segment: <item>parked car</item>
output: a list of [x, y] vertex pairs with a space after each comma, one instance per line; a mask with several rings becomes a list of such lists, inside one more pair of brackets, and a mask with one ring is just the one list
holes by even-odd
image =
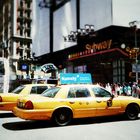
[[51, 87], [53, 85], [45, 84], [27, 84], [19, 86], [12, 91], [13, 92], [7, 93], [1, 93], [0, 96], [0, 110], [11, 111], [12, 111], [13, 107], [16, 106], [17, 102], [17, 99], [21, 96], [25, 96], [29, 94], [40, 94], [45, 90]]
[[138, 116], [140, 109], [140, 99], [132, 98], [134, 97], [118, 96], [116, 97], [102, 87], [95, 85], [79, 84], [81, 85], [64, 85], [53, 87], [45, 91], [40, 95], [31, 95], [24, 97], [19, 98], [18, 101], [17, 105], [18, 106], [13, 109], [13, 113], [17, 116], [23, 119], [30, 120], [52, 120], [58, 125], [62, 126], [66, 125], [70, 123], [72, 119], [77, 118], [95, 117], [100, 116], [107, 116], [123, 114], [129, 119], [133, 120], [138, 118]]

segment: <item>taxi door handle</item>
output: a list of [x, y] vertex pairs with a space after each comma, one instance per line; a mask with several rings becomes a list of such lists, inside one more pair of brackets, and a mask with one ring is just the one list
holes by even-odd
[[80, 105], [82, 105], [82, 102], [79, 102]]
[[103, 101], [96, 101], [97, 103], [101, 103]]
[[76, 103], [73, 101], [68, 102], [71, 104], [72, 104]]
[[104, 101], [102, 102], [106, 102], [108, 101]]

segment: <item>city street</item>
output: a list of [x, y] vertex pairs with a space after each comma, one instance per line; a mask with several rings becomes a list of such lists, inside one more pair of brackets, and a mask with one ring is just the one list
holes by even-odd
[[[0, 94], [0, 140], [140, 140], [140, 48], [140, 0], [49, 0], [0, 0]], [[118, 114], [122, 116], [106, 116]], [[51, 118], [54, 122], [45, 119]], [[87, 117], [95, 117], [93, 118], [85, 118]]]
[[122, 119], [123, 118], [119, 116], [115, 117], [95, 118], [90, 119], [74, 120], [69, 126], [59, 127], [54, 126], [50, 123], [46, 121], [28, 121], [20, 119], [14, 116], [11, 112], [1, 111], [0, 112], [0, 140], [30, 140], [98, 140], [96, 139], [101, 140], [101, 139], [106, 140], [139, 140], [140, 138], [139, 139], [140, 133], [139, 135], [140, 117], [139, 119], [134, 121], [130, 121]]

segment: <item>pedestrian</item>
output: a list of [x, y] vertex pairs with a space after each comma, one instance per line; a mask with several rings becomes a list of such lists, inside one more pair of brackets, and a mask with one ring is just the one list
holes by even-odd
[[130, 96], [131, 96], [131, 91], [132, 93], [131, 86], [129, 84], [127, 87], [127, 95]]
[[139, 87], [138, 87], [137, 83], [133, 83], [132, 88], [132, 96], [137, 98], [138, 96], [138, 91]]
[[127, 84], [125, 83], [123, 83], [123, 94], [124, 96], [128, 95], [128, 91]]
[[110, 83], [107, 83], [105, 87], [107, 91], [109, 91], [111, 94], [111, 88]]
[[121, 95], [121, 88], [122, 88], [120, 83], [116, 84], [116, 91], [117, 95]]

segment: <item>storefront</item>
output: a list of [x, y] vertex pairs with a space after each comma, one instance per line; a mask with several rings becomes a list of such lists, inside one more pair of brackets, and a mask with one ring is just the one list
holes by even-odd
[[[87, 38], [89, 39], [84, 40], [82, 39], [80, 43], [78, 45], [80, 46], [76, 46], [74, 47], [79, 47], [79, 50], [72, 48], [74, 49], [70, 52], [69, 50], [68, 56], [68, 60], [67, 71], [70, 72], [74, 72], [91, 73], [93, 80], [96, 84], [98, 82], [107, 83], [112, 83], [117, 82], [121, 83], [126, 82], [130, 82], [135, 81], [135, 76], [133, 75], [134, 76], [131, 75], [132, 71], [132, 64], [135, 63], [135, 55], [133, 58], [129, 55], [132, 55], [130, 50], [129, 50], [134, 44], [133, 36], [130, 36], [130, 30], [129, 28], [117, 27], [110, 27], [108, 28], [107, 28], [97, 32], [97, 36], [91, 39]], [[126, 48], [121, 48], [121, 44], [125, 42], [127, 46]], [[139, 51], [137, 55], [139, 56]]]
[[[113, 26], [111, 26], [106, 28], [99, 30], [96, 32], [96, 36], [92, 37], [86, 36], [80, 36], [77, 41], [77, 45], [69, 47], [69, 48], [49, 54], [38, 57], [38, 60], [39, 64], [52, 63], [56, 66], [57, 66], [59, 72], [76, 73], [91, 73], [94, 84], [95, 83], [99, 82], [106, 83], [120, 82], [121, 83], [126, 82], [130, 82], [135, 81], [135, 73], [132, 75], [132, 66], [135, 62], [135, 53], [132, 54], [131, 49], [135, 46], [134, 39], [134, 35], [131, 29], [127, 27]], [[137, 32], [137, 37], [139, 38], [140, 37], [140, 33], [138, 30]], [[124, 44], [125, 42], [126, 47], [122, 49], [121, 45]], [[138, 51], [137, 55], [139, 61], [139, 55], [140, 53]], [[140, 43], [138, 39], [138, 45], [139, 47]]]
[[126, 75], [125, 68], [126, 65], [125, 58], [127, 58], [127, 54], [120, 49], [116, 48], [113, 49], [109, 48], [109, 49], [97, 51], [94, 52], [92, 49], [87, 51], [87, 50], [84, 51], [79, 53], [71, 54], [69, 56], [69, 61], [68, 72], [76, 72], [91, 73], [93, 78], [95, 82], [116, 82], [120, 82], [125, 81], [125, 73]]

